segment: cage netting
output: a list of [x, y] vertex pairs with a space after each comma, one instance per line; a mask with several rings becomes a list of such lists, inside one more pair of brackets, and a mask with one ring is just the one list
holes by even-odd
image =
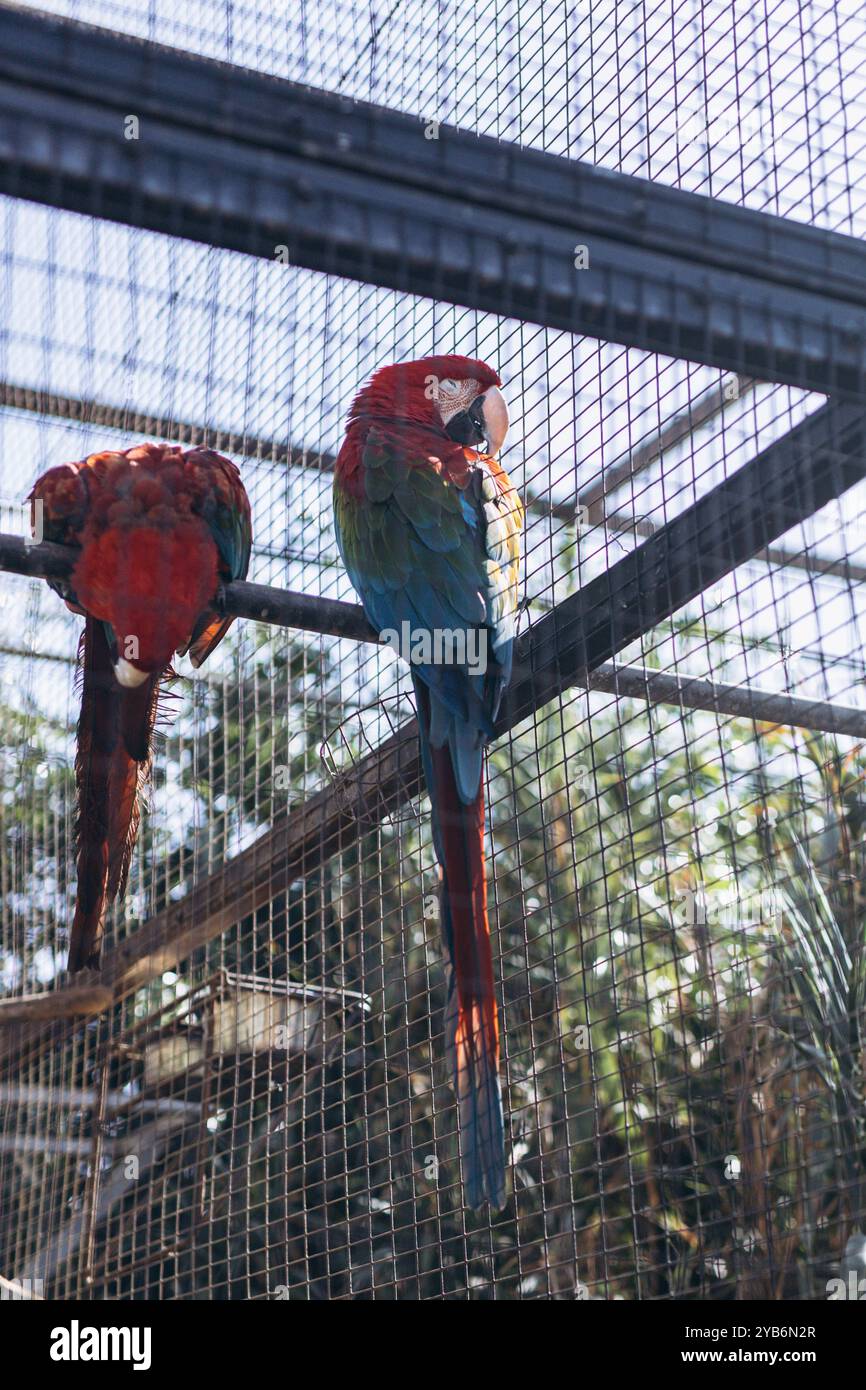
[[[839, 486], [827, 501], [726, 565], [713, 583], [640, 628], [585, 677], [528, 698], [489, 753], [487, 859], [503, 1051], [508, 1201], [501, 1213], [473, 1213], [463, 1204], [455, 1108], [443, 1052], [444, 983], [435, 861], [414, 746], [411, 674], [393, 652], [373, 644], [241, 620], [202, 671], [179, 659], [126, 898], [112, 913], [106, 949], [116, 996], [107, 1012], [16, 1032], [0, 1068], [0, 1275], [68, 1299], [808, 1299], [822, 1296], [866, 1218], [863, 1052], [866, 676], [862, 639], [866, 484]], [[32, 481], [54, 464], [153, 438], [208, 441], [238, 462], [253, 508], [252, 581], [325, 599], [356, 601], [334, 541], [330, 486], [347, 409], [359, 385], [382, 363], [458, 352], [496, 366], [514, 421], [503, 460], [526, 504], [520, 628], [523, 638], [824, 409], [818, 392], [655, 353], [114, 221], [5, 194], [0, 202], [0, 480], [5, 532], [17, 529]], [[866, 23], [858, 5], [720, 3], [387, 3], [273, 7], [242, 3], [75, 0], [52, 13], [348, 98], [408, 115], [845, 235], [862, 238]], [[0, 988], [9, 999], [51, 989], [62, 975], [74, 900], [76, 649], [80, 624], [40, 578], [0, 576]]]

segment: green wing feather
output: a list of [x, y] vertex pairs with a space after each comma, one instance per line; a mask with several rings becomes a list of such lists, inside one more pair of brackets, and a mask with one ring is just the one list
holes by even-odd
[[[186, 456], [186, 465], [194, 468], [202, 480], [203, 494], [200, 513], [209, 526], [219, 553], [221, 574], [228, 581], [246, 578], [252, 546], [251, 511], [237, 466], [212, 450], [194, 450]], [[201, 615], [187, 649], [180, 649], [180, 654], [187, 650], [193, 665], [199, 668], [224, 637], [234, 620], [214, 608], [209, 608]]]
[[[362, 454], [363, 497], [356, 497], [336, 483], [334, 500], [337, 535], [346, 568], [372, 622], [379, 631], [409, 622], [413, 630], [488, 628], [492, 648], [502, 667], [508, 663], [517, 607], [517, 575], [522, 506], [505, 474], [483, 457], [461, 469], [432, 464], [423, 449], [376, 429], [369, 432]], [[456, 711], [467, 712], [464, 672], [425, 667], [418, 672]]]

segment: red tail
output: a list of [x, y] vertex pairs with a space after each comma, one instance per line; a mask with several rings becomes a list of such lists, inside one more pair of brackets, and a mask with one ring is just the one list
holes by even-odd
[[70, 940], [68, 967], [71, 972], [99, 965], [105, 914], [114, 898], [125, 891], [129, 864], [139, 825], [139, 791], [148, 774], [160, 676], [156, 673], [135, 689], [123, 689], [116, 680], [103, 623], [87, 616], [80, 653], [83, 676], [76, 762], [78, 805], [77, 836], [77, 899]]
[[434, 781], [431, 798], [435, 825], [444, 863], [443, 930], [453, 966], [447, 1021], [448, 1039], [460, 1119], [466, 1192], [469, 1205], [479, 1208], [486, 1199], [495, 1210], [503, 1206], [505, 1193], [503, 1117], [499, 1076], [499, 1035], [484, 866], [484, 797], [482, 776], [475, 801], [467, 805], [459, 798], [448, 747], [429, 749]]

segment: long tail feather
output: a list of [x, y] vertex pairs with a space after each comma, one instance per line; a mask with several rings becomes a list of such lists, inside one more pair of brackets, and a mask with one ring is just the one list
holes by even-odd
[[120, 694], [120, 736], [113, 755], [110, 783], [109, 868], [107, 891], [107, 904], [125, 893], [130, 862], [137, 837], [140, 819], [141, 793], [150, 776], [152, 761], [152, 743], [160, 690], [160, 674], [155, 674], [136, 689], [123, 689]]
[[71, 972], [99, 965], [105, 914], [114, 898], [125, 890], [129, 863], [138, 828], [140, 787], [149, 770], [151, 741], [160, 678], [156, 674], [134, 690], [122, 689], [116, 681], [103, 623], [87, 617], [80, 655], [82, 671], [82, 700], [75, 767], [78, 799], [77, 848], [78, 883], [75, 913], [71, 932], [68, 967]]
[[431, 796], [436, 850], [443, 870], [443, 934], [451, 961], [446, 1027], [447, 1044], [459, 1114], [466, 1198], [474, 1209], [486, 1202], [497, 1211], [505, 1201], [504, 1128], [499, 1072], [499, 1036], [484, 866], [484, 806], [483, 777], [474, 800], [467, 805], [459, 794], [448, 744], [436, 749], [429, 741], [429, 694], [416, 682], [424, 764]]

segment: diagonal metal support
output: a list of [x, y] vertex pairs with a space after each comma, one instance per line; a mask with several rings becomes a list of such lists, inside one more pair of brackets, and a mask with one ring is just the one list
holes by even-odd
[[548, 702], [653, 627], [866, 476], [866, 416], [857, 406], [847, 404], [825, 405], [763, 451], [613, 566], [561, 603], [531, 628], [519, 653], [518, 675], [507, 694], [497, 730], [503, 732]]
[[[5, 7], [0, 10], [0, 192], [268, 258], [285, 255], [293, 264], [817, 391], [862, 399], [866, 385], [866, 246], [859, 240], [555, 156], [481, 137], [94, 28]], [[137, 138], [126, 139], [130, 104], [138, 121]]]

